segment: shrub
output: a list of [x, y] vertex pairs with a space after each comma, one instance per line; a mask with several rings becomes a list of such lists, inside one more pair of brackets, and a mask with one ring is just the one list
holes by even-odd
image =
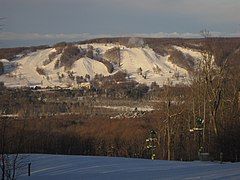
[[57, 52], [53, 52], [48, 55], [48, 59], [46, 59], [43, 63], [44, 66], [48, 65], [50, 63], [54, 60], [54, 57], [55, 59], [58, 54]]
[[194, 58], [187, 54], [184, 54], [180, 51], [173, 49], [175, 50], [170, 51], [170, 55], [169, 60], [170, 61], [175, 64], [177, 64], [179, 67], [184, 68], [188, 70], [193, 70], [193, 68], [195, 64], [194, 62]]
[[63, 52], [64, 48], [65, 47], [56, 47], [55, 50], [56, 48], [56, 53], [59, 54]]
[[157, 66], [156, 64], [154, 68], [153, 66], [153, 69], [154, 73], [159, 74], [163, 71], [159, 68], [158, 64]]
[[93, 59], [93, 50], [87, 50], [86, 55], [86, 57], [91, 58], [89, 59]]
[[108, 50], [104, 53], [104, 58], [105, 58], [114, 63], [120, 65], [120, 59], [121, 61], [120, 54], [120, 49], [119, 47], [115, 47], [113, 48], [112, 48]]
[[5, 89], [4, 82], [0, 82], [0, 90], [1, 90]]
[[57, 60], [55, 63], [54, 68], [56, 69], [60, 67], [60, 60]]
[[57, 58], [55, 57], [59, 54], [57, 52], [53, 52], [48, 55], [50, 56], [48, 56], [50, 61], [51, 61], [55, 58]]
[[50, 62], [51, 64], [51, 60], [49, 59], [47, 59], [43, 61], [43, 65], [45, 66], [49, 64]]
[[87, 48], [87, 50], [92, 50], [93, 52], [94, 48], [92, 45], [88, 45]]
[[67, 43], [65, 42], [61, 42], [57, 43], [52, 46], [53, 48], [66, 47], [67, 45]]
[[80, 84], [86, 81], [85, 80], [83, 77], [83, 76], [76, 76], [76, 80], [77, 84]]
[[75, 61], [81, 57], [80, 53], [80, 49], [79, 51], [78, 47], [72, 45], [68, 45], [64, 50], [64, 51], [61, 56], [60, 59], [59, 65], [60, 67], [64, 66], [67, 67], [71, 67]]
[[143, 71], [141, 67], [139, 68], [138, 68], [136, 72], [137, 72], [138, 75], [142, 75], [142, 71]]
[[128, 97], [135, 99], [135, 100], [143, 98], [146, 93], [147, 95], [148, 90], [149, 92], [149, 87], [147, 85], [143, 84], [140, 84], [134, 88], [130, 89], [128, 92]]
[[38, 74], [42, 75], [46, 75], [46, 73], [44, 69], [37, 67], [36, 70], [38, 73]]
[[72, 71], [71, 71], [66, 72], [68, 73], [68, 77], [73, 81], [75, 80], [74, 72]]
[[101, 62], [106, 66], [109, 73], [112, 73], [114, 70], [114, 68], [112, 64], [110, 64], [112, 63], [106, 60], [102, 60]]
[[62, 53], [63, 49], [64, 48], [60, 48], [56, 47], [56, 49], [55, 47], [56, 51], [51, 53], [48, 55], [48, 59], [46, 59], [43, 63], [44, 66], [48, 65], [50, 63], [55, 59], [58, 54]]
[[119, 71], [113, 75], [112, 78], [117, 82], [122, 82], [126, 81], [127, 75], [127, 73], [122, 71]]
[[63, 50], [69, 45], [65, 42], [62, 42], [58, 43], [53, 46], [55, 49], [57, 54], [59, 54], [63, 52]]
[[88, 82], [89, 81], [91, 77], [89, 76], [91, 75], [87, 74], [86, 73], [85, 78]]

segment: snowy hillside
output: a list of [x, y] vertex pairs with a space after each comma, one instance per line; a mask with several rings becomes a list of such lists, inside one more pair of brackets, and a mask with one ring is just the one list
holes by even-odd
[[65, 156], [59, 155], [42, 155], [36, 154], [29, 156], [27, 161], [31, 163], [31, 176], [27, 177], [27, 167], [25, 170], [23, 175], [18, 179], [23, 180], [32, 180], [30, 179], [39, 180], [62, 180], [66, 179], [70, 180], [81, 179], [99, 179], [106, 180], [129, 179], [134, 180], [145, 179], [149, 180], [156, 179], [236, 179], [236, 180], [240, 178], [240, 163], [225, 163], [221, 164], [218, 162], [189, 162], [171, 161], [155, 160], [155, 161], [143, 159], [114, 158], [110, 157]]
[[[80, 55], [74, 56], [75, 60], [67, 67], [62, 63], [64, 65], [60, 65], [64, 55], [64, 48], [60, 51], [56, 48], [49, 48], [44, 50], [40, 50], [24, 55], [19, 55], [18, 58], [13, 61], [9, 62], [6, 60], [0, 60], [4, 62], [4, 74], [0, 76], [0, 81], [4, 82], [6, 86], [10, 87], [23, 86], [40, 86], [44, 87], [51, 86], [49, 87], [59, 86], [63, 87], [70, 86], [77, 86], [76, 77], [78, 76], [83, 78], [88, 74], [92, 80], [96, 74], [101, 74], [105, 76], [108, 76], [115, 73], [120, 70], [126, 71], [131, 79], [135, 80], [141, 83], [150, 84], [155, 81], [161, 86], [170, 80], [174, 84], [185, 83], [183, 84], [189, 83], [189, 77], [188, 70], [181, 67], [169, 60], [170, 55], [162, 56], [156, 53], [148, 47], [128, 48], [127, 47], [113, 44], [99, 44], [95, 43], [91, 44], [75, 45], [78, 49]], [[119, 64], [113, 62], [112, 59], [106, 59], [105, 55], [107, 51], [114, 48], [119, 48]], [[201, 54], [197, 52], [180, 47], [172, 46], [177, 50], [195, 59], [200, 58]], [[113, 71], [109, 71], [109, 66], [112, 67]], [[91, 50], [92, 54], [88, 55]]]

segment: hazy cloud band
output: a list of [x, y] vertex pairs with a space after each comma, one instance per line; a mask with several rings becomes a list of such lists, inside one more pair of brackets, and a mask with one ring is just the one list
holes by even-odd
[[[0, 35], [0, 40], [10, 40], [8, 41], [22, 40], [67, 40], [65, 41], [72, 40], [82, 40], [95, 38], [106, 37], [130, 37], [134, 36], [135, 37], [152, 37], [157, 38], [166, 37], [170, 37], [191, 38], [197, 38], [201, 37], [200, 34], [196, 33], [177, 33], [179, 32], [168, 33], [162, 32], [145, 34], [145, 33], [124, 34], [113, 35], [109, 34], [102, 34], [94, 35], [89, 33], [71, 34], [49, 34], [29, 33], [21, 33], [5, 32], [1, 32]], [[215, 32], [211, 32], [212, 37], [240, 37], [240, 32], [236, 33], [226, 34], [228, 33]]]

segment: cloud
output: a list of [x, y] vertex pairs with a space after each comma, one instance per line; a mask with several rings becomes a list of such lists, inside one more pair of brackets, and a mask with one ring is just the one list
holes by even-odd
[[[175, 32], [171, 33], [160, 32], [156, 33], [138, 33], [122, 35], [124, 38], [124, 36], [129, 37], [141, 37], [158, 38], [200, 38], [203, 37], [199, 34], [201, 33], [192, 33], [186, 32], [188, 33], [181, 33]], [[210, 32], [212, 38], [213, 37], [238, 37], [240, 36], [240, 32], [232, 33], [213, 32]]]
[[32, 40], [69, 40], [78, 40], [95, 38], [99, 37], [109, 37], [112, 35], [102, 34], [96, 35], [92, 35], [88, 33], [72, 34], [48, 34], [30, 33], [23, 33], [5, 32], [1, 32], [0, 35], [0, 40], [7, 40], [11, 41], [18, 40], [27, 40], [25, 41]]
[[[0, 40], [5, 41], [20, 41], [18, 40], [25, 41], [46, 40], [73, 41], [83, 40], [96, 38], [107, 37], [145, 37], [160, 38], [167, 37], [171, 38], [175, 37], [186, 38], [199, 38], [201, 37], [199, 33], [180, 33], [176, 32], [170, 33], [161, 32], [155, 33], [142, 33], [122, 34], [118, 34], [114, 35], [110, 34], [100, 34], [94, 35], [89, 33], [71, 34], [49, 34], [29, 33], [23, 33], [5, 32], [1, 32], [0, 35]], [[229, 34], [220, 32], [211, 32], [212, 37], [238, 37], [240, 36], [240, 32], [234, 33]]]

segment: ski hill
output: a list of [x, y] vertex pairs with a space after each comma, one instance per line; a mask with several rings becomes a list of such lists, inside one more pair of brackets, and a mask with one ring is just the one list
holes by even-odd
[[[31, 86], [52, 87], [58, 86], [61, 87], [73, 87], [77, 86], [77, 77], [85, 78], [87, 75], [91, 80], [97, 75], [110, 76], [119, 71], [123, 71], [127, 73], [132, 80], [149, 85], [153, 82], [155, 82], [162, 86], [170, 81], [174, 84], [189, 84], [189, 69], [182, 66], [175, 62], [174, 57], [170, 57], [170, 54], [161, 55], [157, 53], [152, 49], [147, 46], [141, 47], [128, 47], [112, 43], [89, 43], [87, 44], [75, 44], [71, 45], [72, 49], [64, 47], [53, 47], [20, 54], [17, 55], [13, 60], [3, 59], [0, 60], [4, 65], [4, 74], [0, 75], [0, 81], [4, 82], [7, 87]], [[201, 53], [193, 50], [178, 46], [173, 46], [170, 48], [180, 53], [181, 53], [183, 57], [191, 57], [193, 66], [201, 57]]]

